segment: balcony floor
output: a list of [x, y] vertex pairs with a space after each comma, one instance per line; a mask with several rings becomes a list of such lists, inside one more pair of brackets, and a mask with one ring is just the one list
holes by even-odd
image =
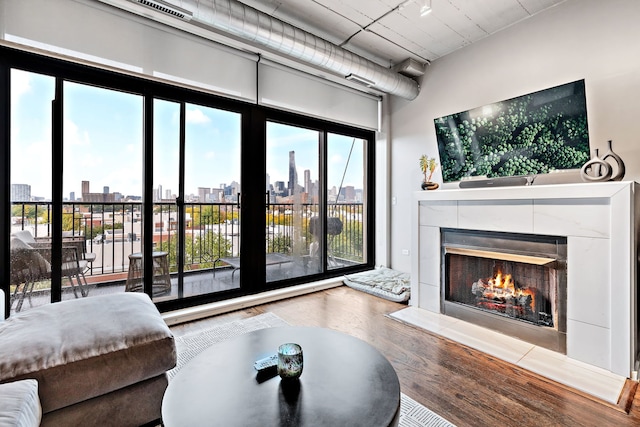
[[[240, 288], [240, 269], [234, 272], [231, 267], [217, 269], [214, 276], [212, 269], [185, 272], [182, 297], [187, 297], [208, 294]], [[127, 272], [111, 274], [86, 275], [87, 283], [88, 297], [125, 291], [125, 287]], [[293, 277], [301, 277], [307, 275], [308, 271], [302, 266], [293, 262], [282, 266], [270, 266], [266, 269], [268, 282], [277, 281]], [[51, 293], [49, 288], [35, 291], [25, 298], [21, 311], [51, 303]], [[171, 291], [153, 298], [155, 302], [179, 299], [178, 281], [176, 275], [171, 276]], [[62, 295], [62, 300], [70, 300], [76, 298], [71, 286], [63, 286]], [[15, 314], [16, 302], [11, 306], [11, 314]], [[351, 264], [341, 262], [341, 266]]]

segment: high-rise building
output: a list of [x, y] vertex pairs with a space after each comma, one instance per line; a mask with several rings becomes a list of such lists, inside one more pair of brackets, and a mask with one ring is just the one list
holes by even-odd
[[81, 194], [86, 194], [90, 193], [90, 185], [89, 181], [82, 181], [81, 184]]
[[281, 197], [286, 195], [285, 191], [286, 191], [285, 185], [284, 181], [276, 181], [274, 187], [274, 194]]
[[327, 198], [329, 202], [337, 202], [338, 198], [337, 189], [335, 186], [332, 186], [331, 189], [328, 190], [327, 194]]
[[311, 179], [310, 175], [310, 171], [311, 170], [308, 169], [304, 170], [304, 182], [305, 192], [310, 194], [312, 189]]
[[103, 194], [109, 194], [110, 190], [109, 192], [109, 186], [104, 186], [103, 189]]
[[75, 201], [75, 192], [70, 192], [70, 201]]
[[31, 186], [28, 184], [11, 184], [11, 201], [20, 202], [25, 202], [31, 200]]
[[115, 194], [109, 193], [84, 193], [82, 199], [82, 201], [86, 203], [93, 203], [114, 202], [115, 200]]
[[355, 192], [355, 188], [352, 186], [347, 186], [343, 188], [344, 200], [348, 202], [352, 202], [355, 201], [355, 197], [356, 193]]
[[288, 187], [289, 195], [293, 195], [295, 192], [298, 184], [298, 180], [295, 162], [295, 151], [289, 151], [289, 176]]
[[207, 187], [198, 187], [198, 192], [199, 200], [201, 203], [205, 203], [209, 201], [209, 194], [211, 193], [211, 189]]

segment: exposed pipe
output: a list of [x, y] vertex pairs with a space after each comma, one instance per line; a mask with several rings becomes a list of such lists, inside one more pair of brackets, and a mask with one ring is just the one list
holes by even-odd
[[[236, 0], [173, 0], [172, 4], [192, 13], [191, 22], [200, 26], [209, 27], [232, 35], [253, 44], [265, 47], [284, 55], [346, 78], [350, 76], [350, 80], [367, 82], [367, 85], [382, 92], [396, 95], [409, 100], [415, 99], [419, 92], [419, 86], [416, 81], [350, 52], [332, 43], [241, 3]], [[140, 0], [128, 0], [136, 3]]]

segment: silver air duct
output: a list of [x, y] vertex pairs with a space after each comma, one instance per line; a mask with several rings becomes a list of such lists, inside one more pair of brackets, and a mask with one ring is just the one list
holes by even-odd
[[[416, 81], [352, 53], [334, 44], [234, 0], [173, 0], [173, 4], [190, 13], [191, 23], [221, 31], [256, 45], [262, 46], [276, 52], [354, 81], [361, 82], [369, 87], [410, 100], [415, 99], [419, 92], [419, 86]], [[134, 3], [140, 3], [148, 7], [156, 0], [128, 0]], [[166, 7], [169, 2], [163, 1], [162, 6]]]

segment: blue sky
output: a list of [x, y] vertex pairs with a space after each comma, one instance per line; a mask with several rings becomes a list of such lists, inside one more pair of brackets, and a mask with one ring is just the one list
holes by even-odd
[[[142, 138], [143, 97], [69, 82], [64, 83], [64, 163], [63, 194], [67, 199], [72, 191], [80, 198], [82, 180], [89, 180], [91, 192], [102, 192], [104, 186], [108, 186], [110, 191], [128, 195], [142, 195]], [[54, 78], [13, 69], [12, 74], [12, 184], [31, 184], [32, 196], [51, 198], [51, 101], [54, 95]], [[197, 187], [218, 188], [220, 184], [229, 184], [233, 181], [240, 182], [240, 114], [202, 106], [187, 104], [185, 192], [197, 194]], [[267, 170], [272, 184], [278, 181], [288, 182], [289, 151], [295, 150], [299, 184], [304, 185], [304, 169], [310, 169], [312, 181], [318, 178], [318, 135], [315, 131], [271, 123], [267, 127]], [[179, 104], [156, 99], [154, 106], [154, 188], [159, 185], [175, 194], [178, 190], [179, 116]], [[329, 186], [339, 186], [354, 138], [337, 135], [329, 135]], [[356, 140], [344, 184], [363, 189], [363, 141]]]

